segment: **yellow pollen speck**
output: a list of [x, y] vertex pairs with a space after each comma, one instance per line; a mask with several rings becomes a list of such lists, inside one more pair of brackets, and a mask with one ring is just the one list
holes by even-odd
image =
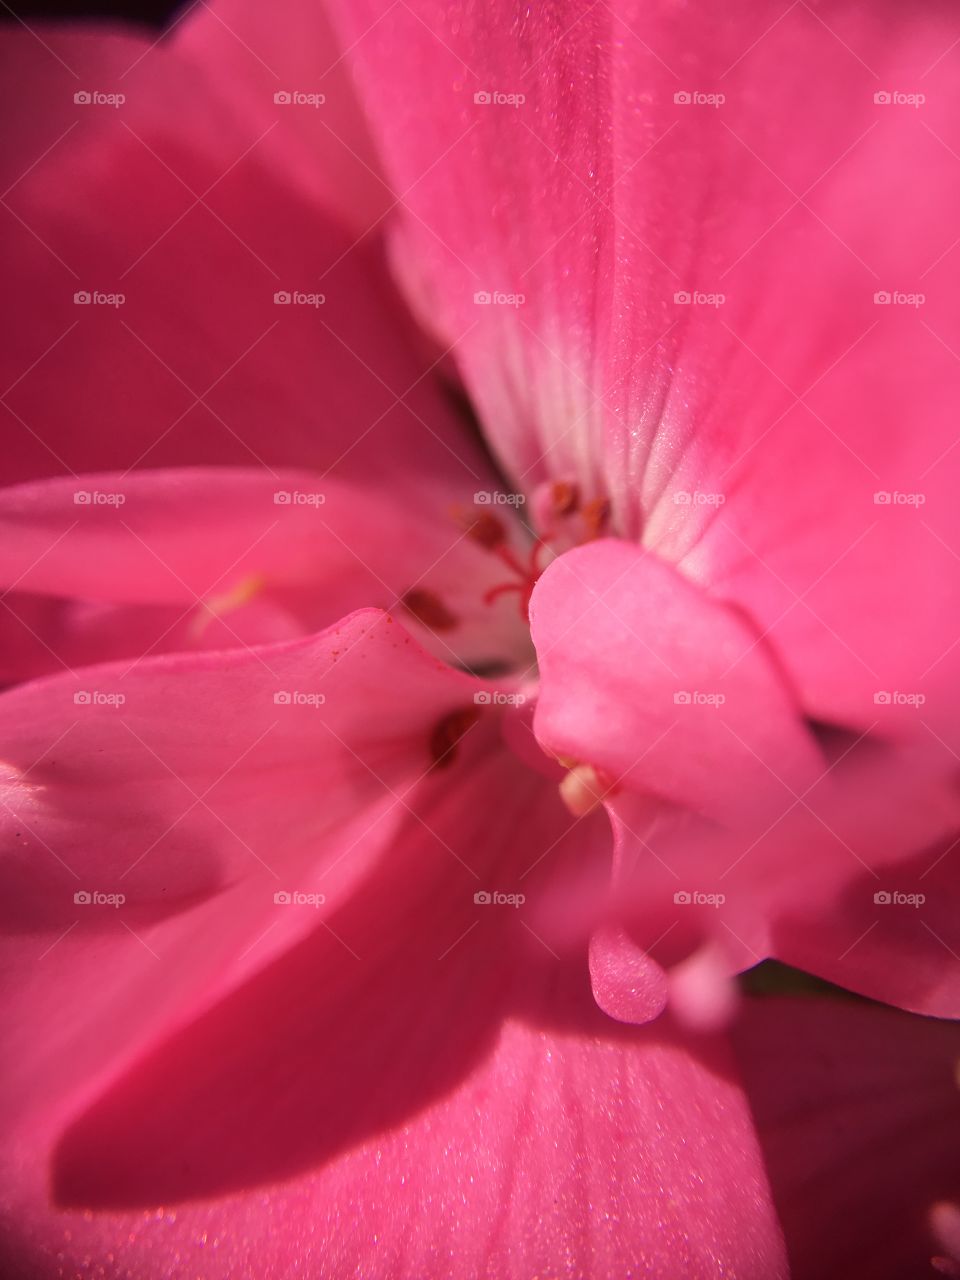
[[562, 800], [573, 815], [577, 817], [585, 816], [599, 806], [610, 789], [609, 784], [603, 779], [595, 768], [588, 764], [579, 764], [569, 770], [559, 785]]
[[247, 603], [259, 593], [266, 583], [261, 574], [253, 574], [228, 591], [203, 601], [198, 607], [198, 611], [191, 624], [190, 635], [195, 639], [200, 637], [213, 618], [222, 616]]

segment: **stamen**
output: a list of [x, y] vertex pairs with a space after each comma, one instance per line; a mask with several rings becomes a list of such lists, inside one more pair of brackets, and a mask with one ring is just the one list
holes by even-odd
[[468, 514], [458, 513], [458, 521], [464, 529], [466, 536], [487, 549], [491, 550], [501, 546], [506, 540], [506, 529], [503, 523], [497, 516], [490, 512], [482, 512], [478, 514]]
[[448, 714], [437, 723], [431, 733], [429, 741], [429, 749], [434, 768], [446, 768], [454, 762], [458, 743], [479, 718], [480, 712], [477, 707], [465, 707]]
[[497, 585], [484, 593], [483, 600], [485, 604], [491, 604], [502, 595], [515, 591], [522, 592], [526, 590], [526, 585], [522, 582], [510, 582]]
[[400, 604], [422, 625], [435, 632], [450, 631], [459, 625], [459, 618], [453, 614], [436, 594], [426, 589], [416, 588], [408, 591], [401, 597]]
[[258, 573], [254, 573], [229, 590], [202, 601], [190, 625], [190, 634], [193, 639], [199, 639], [214, 618], [218, 618], [247, 603], [259, 593], [265, 584], [265, 579]]
[[573, 513], [578, 509], [580, 500], [578, 487], [575, 483], [566, 481], [557, 481], [552, 485], [551, 494], [551, 500], [554, 514], [558, 517], [565, 517]]
[[508, 545], [503, 545], [496, 548], [496, 555], [504, 564], [523, 579], [528, 576], [529, 570], [518, 558], [515, 552]]
[[595, 810], [613, 789], [613, 783], [604, 772], [588, 764], [577, 764], [568, 772], [559, 785], [561, 798], [571, 813], [576, 817], [582, 817]]
[[610, 501], [605, 498], [596, 498], [585, 504], [581, 511], [581, 516], [586, 532], [585, 540], [589, 541], [600, 537], [605, 532], [610, 515]]
[[515, 591], [520, 592], [520, 613], [525, 622], [529, 622], [529, 605], [535, 585], [543, 570], [540, 561], [540, 556], [547, 544], [545, 539], [538, 538], [531, 547], [528, 556], [528, 561], [525, 566], [513, 550], [507, 546], [496, 547], [495, 553], [511, 571], [517, 575], [518, 581], [499, 584], [487, 590], [483, 597], [485, 604], [491, 604], [503, 594]]

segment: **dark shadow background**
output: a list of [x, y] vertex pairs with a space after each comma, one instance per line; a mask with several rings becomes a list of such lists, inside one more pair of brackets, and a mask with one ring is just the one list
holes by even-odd
[[167, 25], [188, 2], [175, 3], [170, 0], [142, 0], [138, 3], [131, 0], [102, 0], [98, 3], [71, 3], [66, 0], [14, 0], [12, 5], [0, 0], [0, 23], [11, 23], [50, 20], [119, 20], [159, 29]]

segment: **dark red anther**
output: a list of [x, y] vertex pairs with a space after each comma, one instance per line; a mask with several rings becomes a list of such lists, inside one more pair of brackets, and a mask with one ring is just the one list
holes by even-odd
[[610, 501], [605, 498], [597, 498], [591, 500], [582, 507], [581, 515], [586, 531], [586, 540], [590, 540], [600, 537], [605, 531], [610, 515]]
[[554, 513], [557, 517], [565, 517], [575, 512], [579, 506], [579, 490], [576, 484], [566, 481], [558, 481], [553, 483], [551, 491], [551, 501]]
[[507, 534], [504, 524], [497, 516], [490, 512], [482, 512], [475, 515], [468, 515], [462, 519], [465, 531], [467, 537], [489, 550], [497, 548], [505, 543]]
[[429, 741], [429, 749], [434, 768], [445, 768], [454, 762], [458, 743], [479, 718], [480, 712], [476, 706], [468, 706], [450, 713], [441, 719], [432, 730]]
[[452, 613], [436, 594], [426, 589], [414, 588], [405, 593], [400, 600], [401, 605], [422, 625], [435, 632], [442, 632], [454, 629], [459, 623], [458, 617]]

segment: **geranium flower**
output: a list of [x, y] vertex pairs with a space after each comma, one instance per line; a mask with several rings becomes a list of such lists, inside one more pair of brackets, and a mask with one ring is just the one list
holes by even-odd
[[[770, 955], [911, 1011], [957, 1016], [956, 579], [952, 492], [955, 372], [951, 25], [938, 10], [901, 17], [795, 6], [772, 24], [763, 6], [550, 6], [540, 11], [407, 3], [334, 8], [339, 48], [322, 16], [292, 7], [284, 24], [226, 5], [184, 19], [170, 43], [51, 31], [6, 37], [27, 129], [9, 157], [13, 292], [24, 312], [4, 357], [14, 433], [1, 505], [7, 680], [1, 703], [11, 963], [8, 1198], [14, 1267], [34, 1276], [95, 1263], [119, 1273], [443, 1275], [782, 1275], [783, 1245], [726, 1026], [738, 1001], [733, 976]], [[763, 1014], [758, 1035], [779, 1043], [781, 1017]], [[774, 1186], [793, 1235], [795, 1196]]]

